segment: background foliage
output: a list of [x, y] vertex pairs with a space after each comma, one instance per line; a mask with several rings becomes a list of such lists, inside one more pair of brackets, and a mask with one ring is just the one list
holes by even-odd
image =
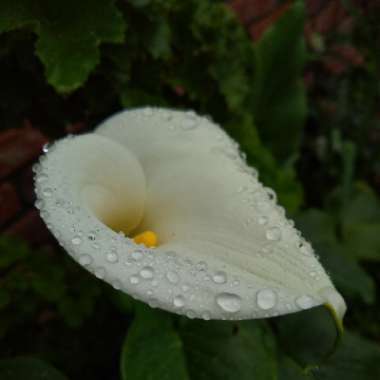
[[[376, 15], [380, 16], [380, 9], [375, 1], [366, 7], [360, 2], [332, 1], [350, 22], [350, 28], [344, 32], [323, 13], [324, 2], [309, 1], [306, 8], [303, 1], [278, 2], [279, 8], [260, 21], [266, 26], [254, 41], [225, 1], [199, 0], [87, 0], [83, 1], [3, 0], [0, 6], [0, 129], [20, 128], [25, 119], [52, 139], [65, 135], [68, 125], [79, 123], [89, 130], [107, 116], [124, 107], [152, 105], [195, 109], [202, 114], [209, 114], [239, 142], [250, 163], [259, 170], [261, 180], [276, 190], [281, 204], [315, 247], [323, 264], [348, 303], [347, 330], [338, 349], [327, 358], [335, 340], [335, 328], [328, 313], [322, 308], [268, 320], [238, 322], [206, 322], [179, 317], [148, 307], [109, 287], [84, 271], [55, 245], [35, 248], [20, 240], [2, 236], [0, 242], [0, 374], [1, 380], [44, 379], [121, 379], [126, 380], [163, 379], [269, 379], [289, 380], [310, 379], [380, 379], [380, 305], [378, 292], [380, 281], [380, 190], [379, 51], [380, 35]], [[319, 3], [322, 20], [317, 18], [314, 3]]]

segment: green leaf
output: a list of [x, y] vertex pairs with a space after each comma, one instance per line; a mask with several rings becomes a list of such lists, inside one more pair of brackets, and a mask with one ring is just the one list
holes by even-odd
[[336, 336], [336, 328], [333, 319], [325, 307], [318, 307], [304, 311], [279, 317], [274, 320], [279, 341], [281, 351], [288, 355], [303, 367], [317, 364], [330, 352], [333, 347]]
[[24, 259], [28, 254], [28, 249], [26, 245], [21, 242], [17, 241], [14, 239], [9, 238], [5, 236], [0, 236], [0, 269], [4, 269]]
[[150, 53], [152, 54], [153, 58], [158, 59], [160, 58], [167, 59], [171, 56], [171, 30], [170, 25], [167, 19], [163, 18], [157, 18], [150, 23], [153, 24], [153, 32], [151, 33], [151, 37], [148, 45]]
[[371, 188], [364, 184], [358, 183], [356, 185], [356, 189], [355, 193], [343, 211], [343, 223], [349, 223], [347, 224], [358, 223], [380, 223], [380, 202], [376, 195]]
[[134, 312], [136, 305], [136, 301], [130, 296], [122, 291], [115, 290], [111, 287], [107, 288], [108, 292], [107, 292], [110, 299], [113, 304], [123, 313], [127, 314], [131, 314]]
[[39, 359], [24, 357], [18, 357], [20, 358], [15, 358], [3, 360], [0, 361], [0, 379], [3, 380], [67, 380], [67, 378], [57, 370], [49, 364]]
[[8, 305], [10, 301], [10, 296], [9, 292], [5, 289], [0, 288], [0, 309], [1, 309]]
[[342, 229], [345, 248], [355, 259], [380, 260], [380, 201], [371, 189], [362, 185], [357, 185], [356, 191], [342, 212]]
[[[252, 44], [241, 24], [237, 20], [236, 16], [225, 4], [215, 3], [208, 1], [194, 1], [195, 10], [190, 25], [190, 29], [195, 40], [192, 49], [191, 53], [193, 57], [201, 56], [204, 60], [198, 63], [204, 66], [202, 70], [198, 70], [203, 74], [207, 74], [207, 80], [213, 79], [218, 89], [223, 96], [228, 109], [232, 112], [241, 112], [247, 105], [247, 101], [248, 97], [251, 92], [252, 72], [252, 65], [254, 54]], [[199, 84], [204, 92], [205, 81], [203, 81]], [[189, 65], [189, 70], [194, 71], [194, 65]], [[219, 108], [218, 112], [222, 112]]]
[[348, 222], [345, 227], [345, 234], [346, 238], [345, 243], [345, 247], [348, 252], [350, 252], [353, 257], [359, 259], [373, 260], [380, 261], [380, 223], [373, 224], [365, 223], [361, 224], [357, 223], [348, 224]]
[[300, 365], [290, 358], [285, 356], [282, 356], [279, 361], [278, 380], [311, 380], [313, 379], [312, 375], [307, 373]]
[[48, 82], [59, 92], [66, 93], [74, 90], [82, 85], [99, 62], [100, 58], [99, 51], [99, 45], [104, 42], [119, 43], [123, 41], [125, 27], [124, 20], [114, 4], [115, 0], [99, 1], [86, 0], [82, 1], [69, 0], [65, 1], [35, 0], [22, 0], [18, 1], [6, 0], [2, 4], [2, 9], [0, 15], [0, 33], [25, 26], [29, 26], [34, 30], [38, 37], [36, 45], [36, 53], [44, 65]]
[[4, 312], [14, 314], [14, 310], [18, 310], [13, 319], [14, 324], [34, 315], [42, 307], [49, 308], [56, 307], [64, 321], [71, 326], [78, 326], [93, 312], [96, 300], [100, 293], [99, 283], [96, 279], [66, 255], [57, 255], [50, 251], [33, 250], [18, 239], [0, 237], [0, 268], [5, 266], [6, 270], [1, 277], [0, 300], [0, 306]]
[[188, 321], [180, 332], [183, 339], [191, 378], [195, 380], [215, 380], [219, 379], [228, 380], [250, 380], [254, 379], [263, 380], [269, 380], [276, 379], [276, 370], [275, 347], [273, 337], [266, 325], [258, 321], [236, 323], [216, 321], [209, 322], [199, 321]]
[[[380, 378], [380, 368], [378, 364], [380, 359], [380, 346], [346, 331], [335, 352], [331, 354], [336, 334], [334, 323], [330, 315], [324, 308], [320, 307], [302, 312], [277, 318], [275, 322], [281, 344], [282, 351], [287, 353], [300, 367], [286, 370], [297, 374], [306, 373], [310, 376], [304, 379], [331, 380], [343, 379], [348, 380], [370, 380]], [[304, 377], [294, 377], [295, 380], [302, 379]]]
[[253, 112], [258, 130], [263, 140], [275, 153], [277, 157], [282, 159], [296, 152], [298, 148], [307, 111], [305, 91], [302, 78], [303, 68], [306, 58], [306, 52], [303, 34], [304, 22], [304, 1], [295, 1], [280, 19], [269, 28], [255, 45], [255, 64], [256, 74], [253, 84]]
[[144, 7], [150, 4], [152, 0], [129, 0], [130, 3], [134, 6], [138, 8], [139, 7]]
[[318, 210], [310, 209], [299, 216], [296, 220], [305, 237], [311, 240], [312, 244], [324, 267], [330, 274], [334, 283], [344, 296], [349, 297], [358, 297], [367, 303], [373, 303], [375, 299], [375, 285], [373, 279], [361, 268], [359, 264], [348, 255], [344, 246], [338, 242], [335, 232], [336, 227], [332, 218], [327, 214]]
[[320, 366], [311, 371], [315, 380], [335, 380], [339, 379], [350, 380], [371, 380], [380, 378], [380, 348], [378, 344], [373, 343], [362, 337], [346, 332], [340, 345], [334, 355], [333, 355]]
[[121, 372], [123, 380], [187, 380], [188, 376], [185, 361], [182, 344], [180, 339], [172, 324], [171, 316], [164, 312], [157, 310], [151, 309], [146, 306], [141, 306], [129, 330], [122, 349], [121, 358]]

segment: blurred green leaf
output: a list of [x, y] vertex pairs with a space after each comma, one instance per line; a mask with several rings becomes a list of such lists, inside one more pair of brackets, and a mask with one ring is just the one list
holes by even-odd
[[154, 29], [152, 33], [151, 32], [151, 37], [149, 45], [149, 50], [155, 60], [159, 58], [168, 59], [171, 54], [171, 30], [169, 22], [166, 18], [160, 17], [152, 20], [152, 24], [154, 25]]
[[138, 7], [143, 7], [149, 5], [149, 2], [150, 4], [152, 0], [129, 0], [129, 1], [133, 6]]
[[255, 62], [256, 74], [253, 83], [253, 112], [258, 130], [263, 140], [273, 151], [278, 158], [284, 159], [298, 150], [303, 126], [305, 121], [307, 111], [305, 90], [303, 83], [303, 69], [306, 58], [306, 51], [303, 33], [304, 27], [304, 2], [296, 0], [289, 8], [263, 35], [255, 45]]
[[[280, 362], [279, 373], [279, 380], [336, 380], [340, 379], [349, 380], [371, 380], [380, 378], [380, 368], [379, 364], [380, 356], [380, 347], [364, 338], [345, 331], [343, 338], [334, 354], [316, 364], [303, 367], [288, 357], [282, 358]], [[321, 329], [313, 331], [320, 334]], [[313, 338], [319, 340], [318, 334]], [[314, 322], [310, 327], [315, 328]]]
[[346, 332], [343, 337], [342, 341], [334, 355], [333, 355], [318, 367], [310, 371], [313, 375], [313, 378], [317, 380], [335, 380], [339, 379], [350, 380], [372, 380], [380, 378], [380, 348], [378, 344], [375, 344], [362, 337]]
[[297, 224], [304, 234], [305, 237], [311, 240], [312, 244], [324, 267], [330, 274], [333, 281], [344, 296], [353, 297], [360, 297], [365, 303], [372, 303], [375, 299], [375, 285], [373, 280], [350, 256], [346, 254], [344, 245], [340, 244], [337, 239], [335, 231], [336, 227], [333, 218], [321, 210], [311, 209], [304, 212], [297, 217]]
[[49, 364], [39, 359], [24, 357], [17, 358], [7, 359], [0, 361], [0, 379], [3, 380], [68, 380], [65, 376]]
[[[209, 60], [208, 71], [210, 75], [215, 81], [224, 97], [227, 104], [231, 111], [238, 111], [247, 101], [247, 97], [251, 90], [250, 80], [253, 60], [253, 50], [250, 42], [244, 38], [244, 31], [242, 27], [236, 23], [236, 16], [223, 4], [215, 4], [211, 5], [209, 1], [197, 1], [191, 29], [195, 39], [204, 44], [205, 53]], [[225, 37], [220, 39], [220, 33]]]
[[[345, 332], [334, 353], [331, 352], [336, 335], [334, 323], [326, 309], [319, 307], [299, 313], [280, 317], [275, 322], [279, 336], [282, 350], [288, 354], [295, 361], [286, 363], [286, 368], [281, 368], [286, 373], [293, 373], [295, 380], [302, 379], [301, 374], [308, 375], [305, 379], [331, 380], [343, 379], [348, 380], [369, 380], [378, 379], [380, 372], [380, 350], [379, 346], [349, 332]], [[294, 379], [289, 376], [289, 380]]]
[[264, 380], [272, 380], [276, 379], [275, 343], [270, 330], [261, 321], [250, 321], [238, 323], [215, 321], [210, 322], [198, 321], [187, 321], [181, 331], [191, 378], [195, 380], [213, 380], [217, 379], [230, 380], [249, 380], [253, 379]]
[[336, 336], [336, 328], [333, 319], [327, 309], [321, 306], [304, 311], [279, 317], [274, 320], [280, 344], [280, 348], [282, 352], [288, 355], [300, 365], [304, 367], [317, 364], [330, 352], [333, 347]]
[[300, 365], [290, 358], [285, 356], [282, 356], [279, 361], [278, 380], [311, 380], [313, 379], [312, 375], [306, 372]]
[[367, 223], [360, 224], [358, 223], [351, 223], [353, 224], [346, 223], [345, 228], [345, 234], [346, 238], [345, 243], [345, 249], [352, 254], [352, 256], [358, 259], [376, 260], [379, 261], [380, 259], [380, 223], [373, 224]]
[[74, 90], [81, 86], [99, 62], [99, 45], [104, 42], [119, 43], [123, 41], [125, 24], [121, 15], [114, 4], [115, 0], [97, 1], [86, 0], [82, 1], [68, 0], [64, 2], [52, 2], [48, 0], [22, 0], [18, 1], [4, 0], [1, 5], [0, 22], [0, 33], [27, 26], [32, 28], [38, 36], [36, 47], [36, 53], [44, 65], [48, 82], [59, 92], [66, 93]]
[[121, 372], [123, 380], [187, 380], [188, 376], [186, 366], [182, 343], [176, 331], [174, 330], [170, 314], [141, 305], [141, 306], [129, 330], [122, 349], [121, 358]]
[[10, 295], [8, 291], [4, 289], [0, 288], [0, 309], [8, 305], [10, 301]]
[[28, 253], [28, 249], [26, 245], [21, 242], [19, 242], [16, 244], [14, 240], [0, 235], [0, 269], [3, 269], [22, 260], [26, 257]]
[[0, 260], [2, 264], [0, 268], [4, 270], [0, 280], [0, 304], [4, 315], [8, 313], [14, 314], [17, 309], [17, 314], [14, 319], [14, 323], [21, 323], [35, 314], [44, 303], [46, 308], [56, 308], [65, 322], [71, 326], [79, 326], [92, 312], [100, 292], [99, 282], [66, 255], [58, 255], [51, 252], [39, 250], [32, 250], [19, 240], [2, 236], [0, 236]]
[[364, 185], [357, 185], [356, 190], [352, 198], [346, 205], [342, 212], [342, 230], [344, 242], [344, 246], [348, 253], [357, 259], [380, 260], [380, 202], [376, 195], [371, 189]]
[[136, 305], [136, 301], [130, 296], [122, 291], [115, 290], [111, 288], [112, 289], [108, 289], [108, 296], [109, 294], [110, 299], [113, 303], [122, 313], [127, 314], [132, 314], [135, 310]]

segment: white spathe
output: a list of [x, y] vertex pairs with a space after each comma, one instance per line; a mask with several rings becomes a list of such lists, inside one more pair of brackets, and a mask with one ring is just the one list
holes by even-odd
[[[284, 209], [276, 204], [275, 193], [258, 182], [256, 171], [248, 167], [239, 152], [237, 144], [230, 139], [219, 126], [191, 111], [187, 112], [154, 108], [144, 108], [122, 112], [108, 119], [92, 133], [64, 139], [54, 144], [42, 158], [36, 172], [37, 205], [41, 210], [41, 215], [58, 240], [71, 256], [98, 277], [129, 294], [154, 306], [191, 317], [210, 319], [239, 319], [262, 318], [294, 312], [327, 303], [341, 321], [346, 309], [344, 301], [329, 279], [310, 246], [284, 215]], [[138, 245], [127, 237], [150, 229], [158, 235], [159, 245], [156, 249]]]

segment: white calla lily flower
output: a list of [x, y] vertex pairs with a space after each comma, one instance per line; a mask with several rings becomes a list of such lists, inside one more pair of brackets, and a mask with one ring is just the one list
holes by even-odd
[[74, 259], [98, 277], [131, 295], [150, 304], [179, 314], [206, 319], [242, 319], [263, 318], [290, 313], [324, 304], [332, 309], [337, 319], [341, 321], [346, 309], [344, 300], [336, 290], [314, 254], [312, 248], [284, 215], [284, 209], [276, 204], [276, 194], [258, 181], [255, 170], [247, 166], [236, 145], [218, 125], [196, 113], [152, 108], [145, 108], [121, 112], [105, 121], [92, 133], [60, 140], [42, 157], [36, 175], [37, 204], [46, 223], [60, 243]]

